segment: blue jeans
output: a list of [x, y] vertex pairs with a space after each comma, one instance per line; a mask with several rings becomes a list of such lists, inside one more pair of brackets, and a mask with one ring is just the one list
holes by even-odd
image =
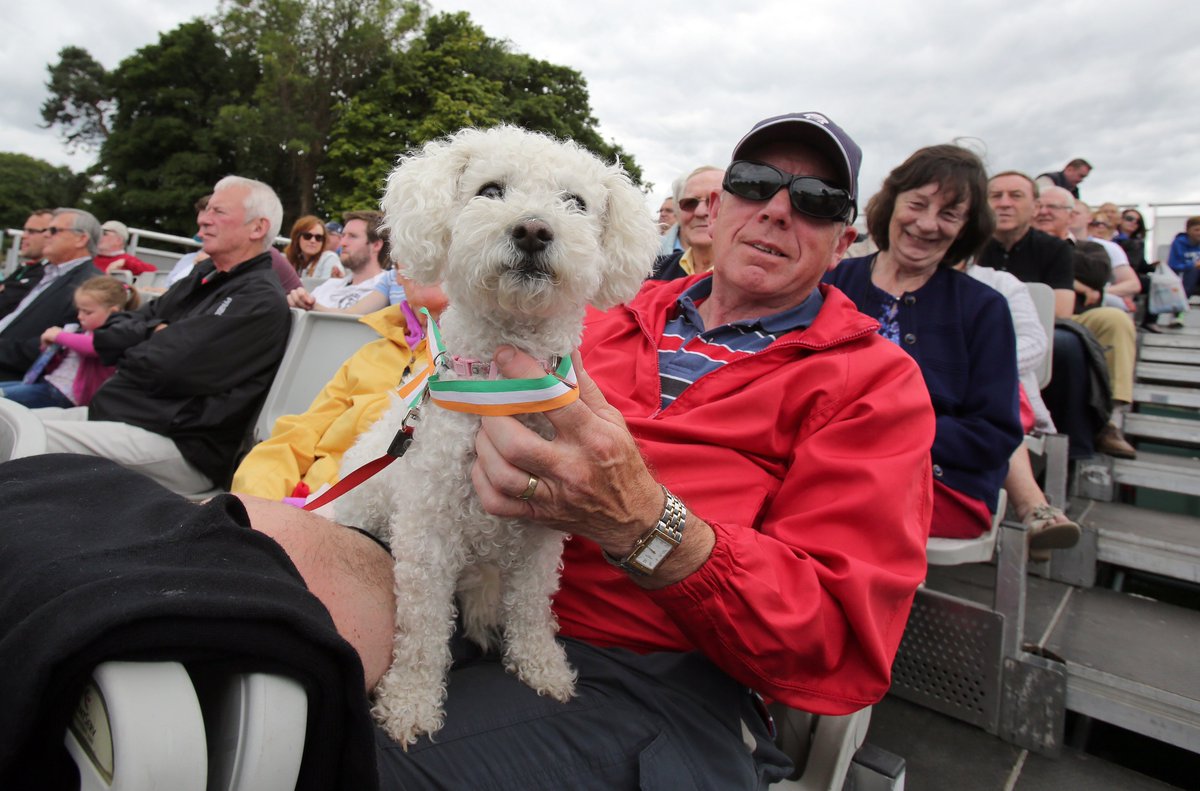
[[76, 406], [71, 399], [57, 388], [45, 380], [41, 380], [32, 384], [25, 384], [19, 381], [0, 382], [0, 396], [30, 408], [57, 407], [68, 408]]

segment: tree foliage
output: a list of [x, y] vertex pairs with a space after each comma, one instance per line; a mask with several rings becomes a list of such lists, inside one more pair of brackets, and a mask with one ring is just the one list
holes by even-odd
[[99, 162], [105, 185], [94, 197], [95, 207], [101, 214], [145, 227], [168, 228], [190, 236], [194, 222], [193, 202], [223, 176], [236, 170], [254, 178], [271, 175], [254, 167], [258, 160], [240, 156], [239, 131], [217, 123], [224, 107], [247, 101], [258, 85], [258, 69], [253, 58], [227, 50], [208, 24], [196, 19], [162, 35], [158, 43], [143, 48], [120, 64], [110, 79], [119, 102], [112, 130], [102, 147]]
[[46, 86], [51, 94], [41, 108], [42, 117], [47, 127], [58, 126], [65, 144], [72, 150], [99, 146], [108, 137], [110, 118], [113, 110], [114, 100], [109, 73], [84, 49], [73, 45], [60, 50], [58, 62], [47, 67], [51, 76]]
[[465, 127], [513, 123], [579, 142], [606, 160], [618, 158], [637, 182], [641, 171], [617, 145], [600, 137], [589, 104], [586, 82], [577, 71], [511, 51], [507, 43], [487, 36], [465, 13], [429, 15], [424, 0], [225, 0], [216, 19], [187, 22], [130, 56], [109, 74], [83, 48], [67, 47], [53, 66], [43, 117], [72, 145], [99, 145], [92, 202], [101, 215], [187, 235], [193, 230], [192, 202], [222, 176], [231, 173], [262, 179], [278, 190], [288, 219], [307, 213], [325, 215], [377, 205], [386, 175], [398, 156], [427, 141]]
[[641, 183], [641, 172], [632, 158], [618, 146], [600, 138], [589, 104], [586, 81], [577, 71], [511, 51], [507, 43], [487, 36], [465, 13], [432, 15], [410, 47], [393, 55], [378, 81], [348, 99], [330, 134], [328, 156], [320, 194], [322, 205], [337, 210], [378, 203], [386, 176], [399, 154], [467, 126], [488, 127], [507, 122], [577, 142], [609, 162], [619, 159], [636, 183]]
[[43, 160], [22, 154], [0, 152], [0, 228], [20, 228], [32, 210], [38, 208], [52, 208], [77, 205], [87, 183], [86, 176], [73, 174], [68, 167], [57, 167]]

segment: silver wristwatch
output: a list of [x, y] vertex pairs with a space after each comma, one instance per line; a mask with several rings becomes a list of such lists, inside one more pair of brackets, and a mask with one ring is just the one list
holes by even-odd
[[663, 491], [666, 497], [663, 513], [651, 529], [637, 540], [629, 554], [622, 559], [614, 557], [605, 551], [603, 556], [612, 564], [630, 572], [641, 575], [651, 575], [681, 542], [683, 537], [682, 532], [687, 518], [687, 510], [682, 502], [663, 486]]

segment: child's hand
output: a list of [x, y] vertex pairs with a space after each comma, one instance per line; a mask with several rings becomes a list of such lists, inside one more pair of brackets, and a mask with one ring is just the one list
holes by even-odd
[[62, 327], [55, 326], [45, 330], [41, 336], [41, 347], [43, 350], [52, 344], [56, 342], [58, 335], [63, 331]]

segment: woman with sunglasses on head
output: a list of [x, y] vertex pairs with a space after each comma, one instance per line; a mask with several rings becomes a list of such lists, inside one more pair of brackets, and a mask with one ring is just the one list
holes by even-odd
[[1008, 469], [1009, 457], [1022, 441], [1023, 433], [1018, 407], [1018, 376], [1015, 335], [1008, 304], [1000, 293], [953, 268], [974, 255], [990, 237], [995, 221], [986, 200], [988, 178], [981, 162], [972, 152], [950, 144], [920, 149], [890, 174], [866, 208], [868, 231], [880, 250], [874, 255], [843, 261], [824, 278], [852, 298], [860, 311], [880, 321], [879, 333], [912, 356], [921, 368], [938, 421], [932, 450], [934, 505], [931, 535], [969, 539], [987, 531]]
[[325, 249], [326, 230], [323, 222], [315, 216], [307, 215], [298, 219], [293, 225], [290, 236], [290, 241], [285, 251], [285, 256], [295, 269], [300, 277], [325, 279], [344, 276], [337, 253]]

